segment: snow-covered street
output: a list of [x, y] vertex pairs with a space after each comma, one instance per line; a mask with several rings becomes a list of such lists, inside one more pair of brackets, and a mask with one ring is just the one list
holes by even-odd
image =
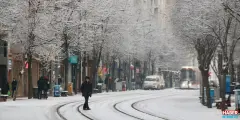
[[199, 102], [198, 98], [199, 90], [186, 90], [164, 89], [166, 90], [152, 91], [146, 91], [140, 90], [124, 92], [116, 92], [97, 94], [90, 98], [90, 108], [93, 110], [87, 111], [83, 111], [82, 108], [83, 102], [83, 98], [79, 95], [67, 97], [55, 98], [51, 97], [47, 100], [28, 100], [24, 99], [13, 102], [13, 101], [4, 102], [0, 103], [0, 120], [87, 120], [91, 119], [96, 120], [122, 120], [120, 119], [129, 120], [175, 120], [222, 120], [221, 112], [215, 108], [209, 109], [202, 106]]

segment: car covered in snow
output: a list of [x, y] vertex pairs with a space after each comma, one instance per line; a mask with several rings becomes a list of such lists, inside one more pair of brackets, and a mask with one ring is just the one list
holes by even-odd
[[157, 75], [150, 75], [152, 76], [147, 76], [144, 81], [143, 88], [146, 89], [159, 89], [157, 90], [161, 89], [164, 89], [165, 87], [165, 82], [163, 76]]

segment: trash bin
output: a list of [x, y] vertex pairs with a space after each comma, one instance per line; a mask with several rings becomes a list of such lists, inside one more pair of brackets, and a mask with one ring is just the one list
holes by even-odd
[[33, 87], [33, 98], [39, 99], [38, 98], [38, 87]]
[[60, 85], [54, 85], [54, 97], [60, 97]]
[[211, 104], [213, 103], [215, 99], [214, 98], [214, 89], [212, 88], [211, 87], [210, 92]]

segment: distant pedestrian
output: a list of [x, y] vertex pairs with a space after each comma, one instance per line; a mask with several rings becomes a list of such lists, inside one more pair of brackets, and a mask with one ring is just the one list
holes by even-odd
[[12, 97], [13, 99], [13, 95], [15, 94], [17, 88], [17, 84], [18, 84], [16, 79], [14, 77], [13, 80], [11, 84], [12, 86]]
[[45, 85], [44, 77], [40, 77], [37, 83], [38, 87], [38, 99], [41, 99], [42, 97], [42, 93], [44, 89], [44, 83]]
[[47, 100], [48, 97], [48, 94], [47, 93], [50, 88], [50, 82], [48, 78], [48, 77], [45, 76], [44, 79], [44, 87], [43, 88], [44, 92], [44, 96]]
[[85, 81], [83, 83], [81, 87], [82, 96], [85, 98], [85, 102], [83, 108], [83, 110], [90, 110], [88, 103], [89, 97], [93, 96], [92, 95], [92, 83], [90, 82], [90, 78], [89, 77], [85, 77]]

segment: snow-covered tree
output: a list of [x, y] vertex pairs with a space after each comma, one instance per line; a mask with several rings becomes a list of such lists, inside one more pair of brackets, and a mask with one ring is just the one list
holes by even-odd
[[[37, 57], [34, 55], [38, 52], [36, 48], [39, 47], [43, 46], [49, 43], [54, 40], [55, 40], [53, 35], [51, 31], [49, 31], [49, 26], [46, 24], [49, 24], [50, 15], [48, 14], [48, 10], [44, 10], [47, 6], [49, 2], [50, 1], [40, 0], [12, 0], [8, 1], [1, 1], [4, 5], [1, 9], [1, 16], [0, 20], [2, 24], [8, 26], [8, 30], [10, 31], [10, 36], [8, 40], [9, 43], [13, 45], [19, 46], [21, 49], [20, 54], [25, 55], [27, 55], [27, 61], [28, 65], [31, 66], [33, 57]], [[28, 99], [32, 98], [32, 70], [29, 66], [28, 71]]]
[[[207, 26], [210, 24], [214, 24], [216, 21], [222, 14], [223, 13], [219, 12], [221, 10], [221, 6], [219, 1], [210, 0], [204, 0], [200, 1], [196, 0], [178, 0], [180, 1], [176, 1], [173, 17], [173, 23], [175, 27], [175, 33], [183, 39], [184, 44], [190, 45], [191, 47], [196, 49], [198, 56], [198, 60], [199, 68], [202, 74], [203, 82], [207, 90], [207, 96], [208, 100], [207, 102], [208, 107], [211, 107], [210, 102], [209, 86], [208, 77], [208, 73], [211, 62], [217, 48], [218, 44], [217, 38], [213, 35], [213, 33], [209, 27]], [[202, 101], [203, 105], [204, 103], [204, 98]]]

